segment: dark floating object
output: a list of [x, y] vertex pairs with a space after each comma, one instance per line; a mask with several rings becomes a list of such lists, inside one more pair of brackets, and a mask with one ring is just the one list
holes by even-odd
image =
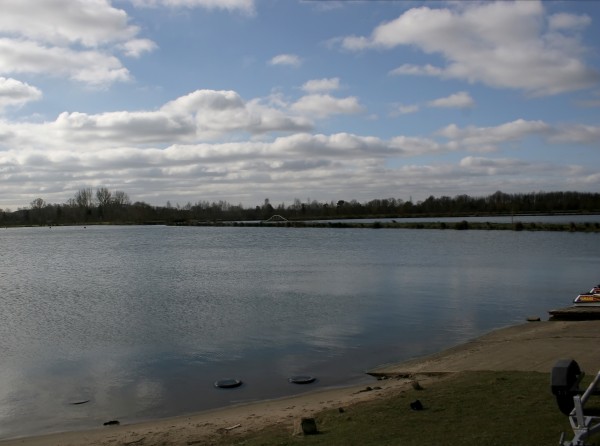
[[89, 402], [90, 401], [89, 399], [87, 400], [79, 401], [71, 403], [73, 405], [81, 405]]
[[227, 378], [229, 379], [225, 379], [219, 380], [214, 383], [215, 387], [220, 388], [232, 388], [239, 387], [242, 383], [242, 381], [237, 379]]
[[120, 425], [120, 422], [117, 420], [112, 420], [110, 421], [106, 422], [105, 421], [104, 426], [116, 425]]
[[293, 376], [288, 379], [289, 383], [302, 384], [306, 384], [313, 383], [316, 379], [315, 377], [311, 376]]

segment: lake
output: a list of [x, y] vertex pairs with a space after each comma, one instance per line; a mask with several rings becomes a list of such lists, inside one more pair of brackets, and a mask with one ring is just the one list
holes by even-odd
[[[372, 382], [364, 372], [376, 366], [434, 352], [468, 340], [496, 328], [525, 321], [528, 316], [547, 318], [547, 310], [568, 306], [575, 295], [600, 281], [599, 234], [542, 232], [369, 229], [89, 226], [0, 229], [0, 352], [0, 439], [101, 426], [105, 421], [117, 419], [125, 423], [170, 416], [334, 386]], [[237, 389], [217, 389], [212, 383], [231, 376], [245, 382]], [[292, 375], [313, 375], [318, 381], [308, 385], [289, 384]]]

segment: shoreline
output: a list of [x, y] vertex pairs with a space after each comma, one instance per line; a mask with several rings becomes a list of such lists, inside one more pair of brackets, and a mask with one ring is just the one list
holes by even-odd
[[323, 410], [349, 406], [355, 403], [392, 395], [409, 387], [416, 378], [423, 383], [440, 380], [450, 374], [466, 371], [528, 371], [550, 373], [557, 359], [574, 358], [586, 373], [595, 373], [600, 367], [600, 320], [584, 321], [556, 321], [528, 322], [495, 330], [470, 341], [431, 355], [381, 366], [367, 372], [374, 377], [386, 377], [372, 386], [358, 385], [347, 387], [323, 389], [273, 400], [262, 401], [201, 412], [195, 414], [126, 425], [108, 426], [90, 430], [66, 432], [39, 436], [0, 440], [0, 446], [81, 446], [85, 445], [98, 446], [118, 445], [201, 444], [219, 439], [226, 435], [233, 435], [261, 429], [268, 426], [281, 424], [289, 426], [291, 435], [295, 422], [302, 417], [310, 417]]

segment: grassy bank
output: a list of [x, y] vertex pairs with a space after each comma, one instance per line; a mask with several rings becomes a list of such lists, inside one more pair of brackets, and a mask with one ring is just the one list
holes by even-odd
[[[323, 412], [315, 416], [319, 434], [309, 436], [293, 435], [292, 420], [286, 425], [273, 426], [262, 431], [243, 436], [237, 436], [233, 433], [224, 434], [218, 445], [268, 446], [301, 445], [349, 445], [364, 446], [403, 445], [488, 446], [501, 445], [524, 446], [558, 444], [561, 432], [566, 432], [566, 438], [573, 438], [567, 417], [560, 413], [550, 389], [550, 374], [531, 372], [463, 372], [449, 376], [425, 386], [420, 390], [410, 389], [393, 396], [384, 396], [373, 401]], [[410, 403], [418, 399], [425, 409], [418, 411], [410, 409]], [[596, 403], [592, 398], [590, 405]]]

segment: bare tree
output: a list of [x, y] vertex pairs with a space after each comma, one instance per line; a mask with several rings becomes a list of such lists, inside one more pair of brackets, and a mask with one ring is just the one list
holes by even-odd
[[105, 187], [99, 187], [96, 191], [96, 198], [99, 206], [106, 208], [107, 207], [111, 204], [112, 195], [110, 191]]
[[31, 209], [33, 209], [40, 210], [46, 206], [46, 205], [45, 201], [41, 198], [36, 198], [30, 203]]
[[76, 192], [75, 197], [75, 201], [76, 205], [82, 208], [88, 208], [92, 206], [92, 202], [93, 198], [92, 189], [90, 188], [83, 188]]
[[113, 199], [113, 203], [118, 206], [130, 205], [130, 200], [128, 196], [125, 192], [121, 191], [116, 191], [114, 194]]

